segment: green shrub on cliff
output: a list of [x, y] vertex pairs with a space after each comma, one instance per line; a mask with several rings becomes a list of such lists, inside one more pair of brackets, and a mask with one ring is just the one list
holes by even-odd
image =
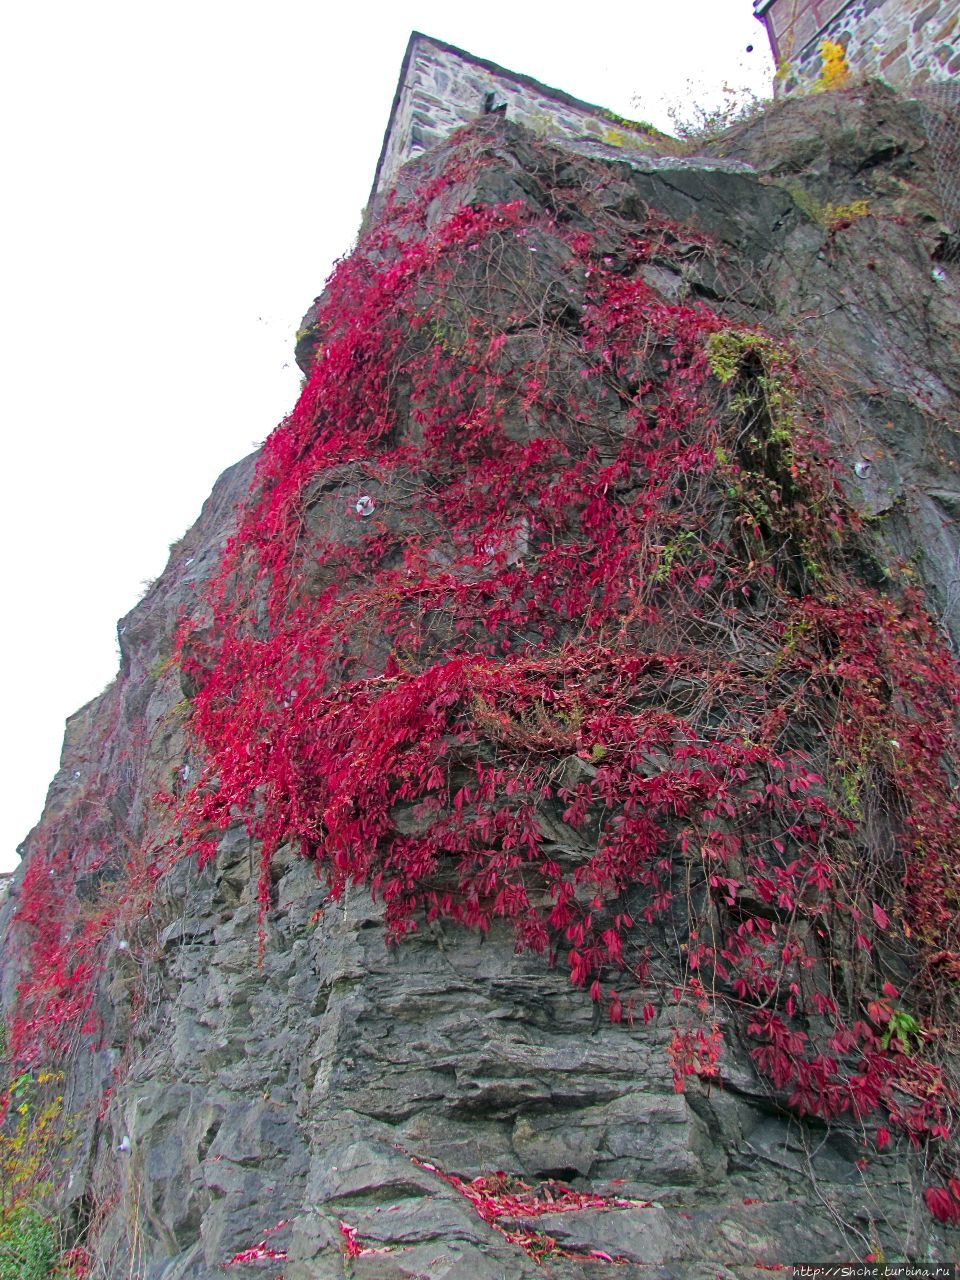
[[34, 1207], [26, 1202], [19, 1201], [0, 1215], [0, 1280], [45, 1280], [54, 1275], [59, 1251], [57, 1233], [54, 1224]]

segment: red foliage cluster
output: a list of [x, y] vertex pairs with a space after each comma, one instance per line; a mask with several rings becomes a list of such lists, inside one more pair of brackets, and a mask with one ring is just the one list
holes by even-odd
[[[626, 232], [557, 180], [546, 216], [519, 202], [485, 208], [455, 203], [467, 166], [462, 151], [455, 172], [385, 214], [332, 276], [318, 323], [316, 361], [296, 409], [265, 444], [254, 487], [203, 617], [184, 626], [180, 659], [197, 688], [191, 724], [206, 767], [179, 810], [189, 845], [209, 852], [218, 832], [241, 817], [262, 845], [261, 910], [269, 910], [271, 857], [289, 841], [318, 863], [334, 895], [362, 882], [383, 900], [391, 938], [439, 916], [481, 930], [506, 920], [518, 946], [559, 958], [617, 1023], [643, 998], [645, 1023], [666, 1004], [656, 993], [675, 985], [743, 1013], [757, 1067], [801, 1114], [890, 1115], [914, 1140], [948, 1133], [953, 1093], [927, 1051], [944, 1033], [938, 991], [957, 966], [957, 806], [950, 778], [958, 684], [954, 662], [910, 589], [871, 586], [867, 537], [845, 499], [791, 354], [757, 331], [733, 328], [704, 306], [663, 300], [645, 279], [646, 263], [679, 252], [675, 231], [651, 218], [641, 234]], [[670, 1050], [677, 1081], [694, 1072], [719, 1079], [717, 1016], [709, 1033], [679, 1024]], [[897, 977], [924, 1028], [914, 1039], [891, 1036], [876, 1006], [887, 977]], [[732, 335], [738, 365], [715, 376], [710, 337]]]
[[[103, 972], [103, 954], [147, 909], [155, 883], [178, 854], [174, 847], [135, 847], [131, 841], [94, 836], [82, 818], [71, 827], [69, 818], [45, 831], [33, 846], [19, 893], [8, 946], [15, 945], [15, 961], [20, 973], [16, 1000], [10, 1016], [7, 1048], [10, 1062], [21, 1068], [66, 1060], [82, 1043], [95, 1049], [102, 1027], [94, 1007], [97, 981]], [[110, 1090], [102, 1099], [99, 1120], [105, 1114]], [[134, 992], [133, 1005], [135, 1010], [139, 993]], [[71, 844], [61, 843], [66, 832]]]
[[50, 855], [38, 850], [30, 860], [20, 890], [21, 901], [14, 920], [26, 928], [28, 954], [24, 958], [24, 974], [9, 1027], [8, 1050], [10, 1061], [23, 1066], [63, 1059], [79, 1033], [92, 1034], [96, 1025], [92, 1012], [94, 976], [100, 971], [95, 952], [102, 933], [97, 918], [78, 923], [73, 891], [77, 868], [65, 849]]
[[264, 1232], [264, 1239], [238, 1252], [222, 1265], [228, 1267], [262, 1261], [287, 1259], [287, 1251], [275, 1248], [267, 1243], [266, 1236], [279, 1231], [287, 1224], [288, 1220], [282, 1218], [277, 1224]]
[[341, 1220], [337, 1226], [341, 1237], [341, 1247], [344, 1254], [347, 1258], [353, 1258], [373, 1256], [384, 1254], [390, 1251], [390, 1246], [375, 1247], [364, 1245], [358, 1236], [357, 1229]]
[[925, 1200], [930, 1211], [937, 1220], [947, 1224], [954, 1225], [960, 1223], [960, 1180], [953, 1178], [949, 1178], [946, 1186], [927, 1188], [925, 1192]]
[[93, 1273], [94, 1259], [90, 1251], [82, 1246], [67, 1249], [59, 1259], [56, 1265], [55, 1275], [58, 1280], [87, 1280]]
[[601, 1211], [650, 1207], [650, 1202], [576, 1191], [553, 1180], [544, 1181], [535, 1189], [518, 1179], [509, 1177], [501, 1171], [469, 1180], [445, 1172], [431, 1163], [412, 1157], [413, 1163], [435, 1174], [467, 1199], [479, 1217], [511, 1243], [539, 1261], [545, 1256], [588, 1259], [615, 1262], [627, 1261], [596, 1250], [583, 1253], [560, 1248], [553, 1237], [533, 1230], [524, 1223], [542, 1216], [586, 1210]]
[[[176, 806], [186, 850], [208, 859], [222, 830], [241, 819], [261, 844], [260, 909], [270, 911], [270, 860], [288, 842], [315, 861], [335, 896], [355, 882], [382, 899], [392, 939], [435, 917], [484, 931], [505, 921], [518, 946], [559, 960], [613, 1021], [670, 1019], [673, 1079], [722, 1080], [722, 1027], [739, 1018], [761, 1075], [800, 1114], [877, 1120], [876, 1147], [890, 1146], [890, 1120], [915, 1143], [949, 1137], [956, 1094], [937, 1057], [954, 1034], [944, 993], [960, 974], [955, 728], [958, 672], [917, 596], [889, 571], [879, 586], [875, 559], [814, 424], [817, 400], [786, 348], [697, 304], [664, 300], [649, 283], [651, 263], [711, 252], [704, 239], [653, 220], [628, 229], [544, 161], [542, 213], [521, 202], [465, 206], [460, 195], [488, 157], [481, 132], [463, 140], [451, 166], [406, 203], [393, 203], [332, 277], [316, 327], [316, 362], [296, 408], [265, 444], [252, 494], [206, 603], [180, 634], [181, 664], [195, 687], [191, 729], [204, 769]], [[129, 886], [79, 918], [73, 858], [64, 850], [32, 856], [15, 917], [28, 954], [9, 1046], [22, 1063], [62, 1056], [91, 1021], [98, 948], [131, 899]], [[960, 1198], [948, 1163], [926, 1202], [942, 1222], [960, 1218]], [[490, 1188], [463, 1183], [487, 1206]]]

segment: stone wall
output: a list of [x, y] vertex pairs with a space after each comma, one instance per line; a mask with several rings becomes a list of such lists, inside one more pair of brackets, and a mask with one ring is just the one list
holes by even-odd
[[[799, 0], [777, 0], [764, 15], [778, 57], [789, 69], [781, 87], [786, 94], [814, 83], [821, 70], [820, 46], [825, 39], [839, 43], [845, 48], [848, 63], [856, 74], [880, 77], [900, 89], [915, 89], [926, 82], [945, 81], [960, 75], [960, 50], [956, 41], [960, 32], [960, 13], [955, 0], [856, 0], [840, 6], [821, 3], [818, 9]], [[824, 25], [816, 27], [815, 17], [826, 18]]]
[[442, 141], [456, 129], [488, 111], [502, 109], [510, 120], [524, 125], [543, 138], [564, 142], [566, 146], [586, 154], [615, 155], [619, 152], [649, 154], [656, 131], [622, 118], [604, 108], [587, 103], [449, 45], [414, 32], [408, 44], [376, 174], [372, 195], [388, 189], [401, 165]]
[[755, 15], [764, 21], [770, 38], [774, 56], [778, 64], [790, 62], [797, 53], [813, 45], [818, 33], [847, 6], [848, 0], [755, 0]]

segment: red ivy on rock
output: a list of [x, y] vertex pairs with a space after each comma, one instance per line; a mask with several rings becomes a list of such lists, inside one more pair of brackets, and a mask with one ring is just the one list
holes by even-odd
[[[703, 239], [651, 219], [630, 231], [556, 176], [539, 212], [526, 204], [462, 205], [472, 162], [486, 164], [482, 135], [466, 135], [452, 169], [405, 203], [394, 201], [332, 277], [315, 325], [315, 362], [296, 408], [265, 444], [249, 502], [202, 614], [184, 623], [178, 652], [193, 687], [192, 729], [205, 769], [178, 807], [187, 845], [208, 853], [217, 834], [241, 817], [262, 847], [259, 905], [270, 911], [270, 860], [283, 843], [315, 860], [335, 897], [354, 882], [383, 900], [391, 939], [439, 917], [481, 930], [506, 921], [519, 948], [548, 954], [618, 1022], [642, 994], [646, 1023], [677, 979], [704, 1017], [700, 1028], [679, 1024], [670, 1049], [675, 1077], [721, 1077], [718, 1002], [742, 1016], [757, 1068], [800, 1114], [890, 1118], [915, 1141], [949, 1133], [955, 1093], [931, 1052], [947, 1039], [943, 986], [960, 972], [955, 737], [958, 671], [915, 591], [869, 581], [870, 546], [816, 426], [816, 400], [787, 348], [698, 304], [664, 299], [649, 282], [649, 263], [711, 250]], [[881, 995], [884, 980], [909, 970], [909, 1006]]]
[[587, 1209], [604, 1212], [633, 1208], [649, 1208], [651, 1202], [577, 1191], [553, 1180], [544, 1181], [535, 1189], [519, 1179], [508, 1176], [502, 1171], [465, 1180], [417, 1157], [411, 1157], [414, 1164], [436, 1175], [467, 1199], [478, 1216], [508, 1241], [538, 1261], [547, 1256], [620, 1263], [627, 1262], [625, 1258], [612, 1256], [599, 1250], [583, 1252], [564, 1249], [548, 1234], [536, 1231], [526, 1223], [548, 1214], [563, 1214]]

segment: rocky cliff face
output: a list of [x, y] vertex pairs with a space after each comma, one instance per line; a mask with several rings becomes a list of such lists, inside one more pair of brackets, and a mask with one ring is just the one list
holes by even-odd
[[96, 1275], [173, 1280], [217, 1275], [306, 1277], [757, 1276], [783, 1263], [867, 1258], [948, 1260], [954, 1251], [953, 1023], [960, 958], [952, 739], [957, 684], [947, 634], [960, 635], [959, 280], [945, 261], [936, 182], [918, 108], [876, 85], [784, 104], [693, 157], [627, 164], [568, 155], [496, 115], [479, 121], [410, 167], [303, 326], [304, 397], [261, 455], [227, 471], [160, 579], [119, 627], [123, 662], [115, 685], [69, 720], [62, 763], [4, 911], [8, 1053], [23, 1068], [60, 1064], [73, 1135], [64, 1139], [60, 1208], [85, 1236]]

